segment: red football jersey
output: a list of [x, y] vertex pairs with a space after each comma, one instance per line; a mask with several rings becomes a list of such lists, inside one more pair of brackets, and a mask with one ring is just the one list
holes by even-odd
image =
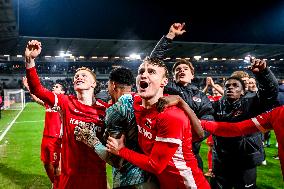
[[44, 137], [45, 136], [60, 138], [62, 134], [61, 133], [62, 124], [60, 123], [62, 122], [61, 119], [59, 109], [61, 108], [57, 107], [52, 107], [46, 104], [45, 105], [45, 124], [43, 132]]
[[274, 129], [277, 141], [278, 141], [278, 147], [280, 163], [281, 163], [282, 175], [284, 176], [284, 134], [283, 126], [284, 120], [284, 106], [280, 106], [272, 110], [245, 121], [233, 123], [221, 122], [214, 122], [202, 120], [201, 123], [204, 128], [213, 134], [220, 136], [227, 137], [233, 137], [245, 135], [253, 133], [258, 131], [265, 132]]
[[166, 109], [161, 113], [157, 112], [156, 108], [146, 109], [141, 106], [141, 98], [138, 96], [134, 96], [134, 107], [138, 130], [138, 142], [145, 155], [139, 154], [124, 148], [118, 153], [123, 157], [145, 170], [155, 173], [159, 180], [161, 188], [210, 188], [208, 183], [203, 175], [202, 171], [198, 167], [195, 157], [192, 151], [192, 141], [191, 128], [189, 120], [183, 111], [176, 107], [170, 107]]
[[208, 95], [208, 99], [212, 102], [218, 101], [222, 96], [216, 96]]
[[[28, 81], [33, 81], [28, 83], [32, 94], [35, 95], [47, 104], [51, 106], [59, 106], [62, 112], [63, 130], [61, 160], [61, 173], [63, 179], [60, 182], [60, 188], [79, 188], [86, 185], [83, 183], [78, 183], [79, 179], [90, 185], [89, 187], [97, 186], [98, 188], [106, 188], [106, 171], [105, 162], [89, 147], [81, 142], [75, 141], [74, 130], [75, 126], [80, 125], [84, 125], [96, 131], [96, 136], [100, 139], [104, 132], [104, 119], [106, 106], [102, 101], [98, 101], [92, 106], [85, 105], [79, 102], [76, 97], [69, 95], [57, 95], [46, 89], [41, 85], [35, 68], [27, 69], [27, 77]], [[98, 180], [102, 183], [101, 187], [98, 184]], [[78, 178], [78, 180], [71, 179], [69, 178]]]

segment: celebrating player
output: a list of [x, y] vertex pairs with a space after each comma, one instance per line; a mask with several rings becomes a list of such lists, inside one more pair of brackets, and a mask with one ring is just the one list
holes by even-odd
[[50, 106], [59, 106], [62, 112], [63, 128], [61, 166], [61, 171], [59, 187], [61, 189], [75, 189], [82, 188], [82, 189], [95, 187], [99, 189], [103, 189], [107, 188], [106, 175], [106, 165], [104, 161], [100, 159], [98, 155], [92, 151], [89, 147], [80, 142], [76, 141], [74, 135], [74, 128], [78, 125], [83, 125], [95, 131], [98, 138], [101, 138], [105, 128], [103, 119], [105, 115], [106, 104], [94, 98], [94, 90], [96, 86], [96, 76], [92, 71], [87, 68], [78, 68], [75, 74], [73, 83], [77, 96], [59, 94], [59, 95], [53, 93], [44, 88], [41, 84], [35, 68], [35, 58], [38, 57], [41, 51], [41, 43], [35, 40], [33, 40], [28, 42], [25, 53], [26, 73], [28, 83], [31, 93], [41, 99], [42, 101]]
[[138, 71], [138, 75], [136, 81], [139, 97], [137, 94], [134, 98], [134, 107], [138, 130], [138, 142], [144, 154], [137, 153], [125, 147], [123, 142], [124, 136], [117, 140], [117, 139], [110, 137], [107, 144], [108, 149], [110, 152], [120, 156], [130, 162], [147, 171], [154, 173], [158, 177], [160, 184], [160, 188], [211, 188], [203, 175], [202, 171], [198, 168], [197, 163], [191, 148], [192, 147], [191, 138], [192, 135], [190, 121], [181, 109], [180, 109], [175, 106], [165, 109], [163, 112], [159, 113], [156, 107], [159, 98], [163, 96], [163, 91], [168, 81], [168, 72], [164, 63], [158, 59], [150, 58], [146, 58], [140, 66]]

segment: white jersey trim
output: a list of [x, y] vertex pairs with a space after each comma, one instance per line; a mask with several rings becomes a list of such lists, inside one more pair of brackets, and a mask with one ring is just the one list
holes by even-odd
[[183, 179], [184, 184], [186, 188], [195, 189], [197, 189], [197, 187], [195, 179], [192, 172], [192, 169], [186, 165], [186, 161], [185, 161], [183, 153], [182, 146], [180, 145], [174, 155], [172, 159], [174, 164], [176, 168], [179, 172], [180, 175]]
[[180, 145], [182, 144], [182, 141], [180, 139], [172, 138], [168, 138], [156, 137], [155, 141], [156, 139], [156, 141], [165, 142], [172, 143]]
[[265, 133], [267, 131], [259, 122], [256, 118], [251, 118], [251, 119], [255, 125], [261, 132]]
[[58, 99], [57, 94], [53, 93], [55, 96], [54, 108], [55, 107], [59, 106], [58, 105]]

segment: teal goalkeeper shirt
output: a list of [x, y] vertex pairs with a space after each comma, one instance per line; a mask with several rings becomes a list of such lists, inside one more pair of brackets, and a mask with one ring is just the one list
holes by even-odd
[[[133, 103], [133, 98], [131, 94], [125, 94], [120, 97], [116, 103], [109, 107], [106, 111], [106, 116], [105, 120], [106, 126], [106, 137], [109, 134], [113, 136], [119, 136], [122, 134], [124, 134], [126, 138], [125, 146], [130, 149], [138, 152], [142, 153], [139, 147], [138, 142], [138, 133], [137, 126], [134, 114]], [[115, 188], [125, 186], [129, 186], [133, 185], [140, 184], [147, 181], [150, 175], [150, 174], [137, 167], [130, 163], [124, 160], [121, 160], [122, 164], [118, 165], [114, 165], [118, 162], [112, 162], [113, 159], [121, 159], [113, 155], [109, 154], [104, 149], [107, 148], [100, 143], [95, 146], [95, 150], [99, 155], [99, 156], [105, 160], [109, 163], [113, 165], [113, 187]]]

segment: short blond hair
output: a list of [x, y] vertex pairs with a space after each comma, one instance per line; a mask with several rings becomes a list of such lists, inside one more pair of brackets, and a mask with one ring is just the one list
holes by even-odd
[[244, 71], [236, 71], [232, 73], [231, 76], [232, 77], [244, 78], [247, 77], [249, 78], [250, 77], [248, 73]]
[[83, 70], [88, 71], [90, 74], [91, 72], [91, 74], [96, 82], [96, 74], [90, 69], [86, 67], [81, 67], [77, 69], [76, 70], [75, 74], [80, 71]]

